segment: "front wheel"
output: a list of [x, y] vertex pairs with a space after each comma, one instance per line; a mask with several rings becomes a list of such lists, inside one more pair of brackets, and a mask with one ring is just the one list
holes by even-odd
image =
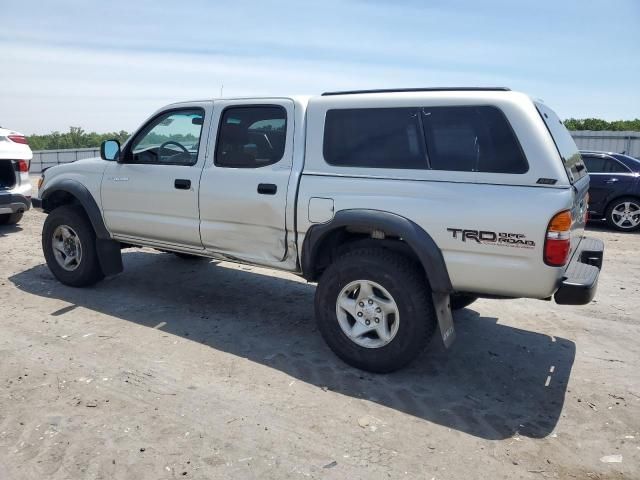
[[83, 209], [78, 206], [66, 205], [57, 208], [48, 215], [44, 223], [42, 237], [42, 246], [47, 265], [55, 277], [63, 284], [76, 287], [90, 286], [105, 277], [99, 264], [96, 248], [96, 237], [92, 226]]
[[606, 214], [606, 222], [613, 228], [620, 231], [633, 231], [640, 228], [640, 200], [633, 197], [623, 197], [612, 202], [607, 209]]
[[435, 331], [437, 323], [433, 306], [424, 274], [415, 264], [402, 255], [383, 249], [363, 248], [350, 251], [340, 257], [326, 269], [321, 278], [315, 296], [316, 318], [320, 332], [331, 349], [347, 363], [363, 370], [380, 373], [390, 372], [399, 369], [415, 359], [424, 348]]

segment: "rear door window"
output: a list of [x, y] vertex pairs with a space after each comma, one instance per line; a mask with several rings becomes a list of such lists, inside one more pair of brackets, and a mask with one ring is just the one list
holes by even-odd
[[543, 104], [535, 102], [535, 104], [552, 137], [558, 151], [563, 162], [569, 178], [572, 183], [587, 175], [587, 171], [575, 142], [566, 128], [555, 112]]
[[258, 106], [249, 106], [229, 107], [223, 112], [220, 124], [215, 157], [215, 165], [221, 167], [244, 168], [258, 168], [277, 163], [284, 155], [286, 139], [286, 112], [284, 108], [274, 105], [262, 105]]

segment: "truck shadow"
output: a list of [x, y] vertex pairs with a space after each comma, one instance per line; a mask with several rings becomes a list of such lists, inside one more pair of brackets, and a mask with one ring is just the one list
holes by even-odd
[[455, 314], [458, 339], [450, 351], [445, 351], [438, 336], [421, 357], [406, 369], [388, 375], [374, 375], [346, 366], [327, 348], [315, 326], [313, 310], [314, 286], [289, 278], [277, 278], [256, 272], [214, 265], [206, 261], [187, 262], [168, 254], [124, 253], [125, 273], [91, 288], [73, 289], [58, 283], [43, 264], [9, 278], [18, 288], [31, 294], [61, 299], [74, 305], [50, 314], [59, 316], [79, 306], [189, 339], [279, 370], [299, 380], [349, 396], [366, 400], [478, 437], [495, 440], [518, 434], [539, 439], [551, 433], [560, 416], [575, 354], [575, 345], [571, 341], [499, 324], [496, 318], [484, 317], [470, 308]]

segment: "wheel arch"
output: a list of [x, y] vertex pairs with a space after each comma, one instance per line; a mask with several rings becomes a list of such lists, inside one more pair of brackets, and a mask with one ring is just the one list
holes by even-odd
[[43, 211], [48, 214], [54, 209], [63, 205], [79, 205], [85, 212], [96, 234], [96, 247], [100, 265], [105, 275], [113, 275], [121, 272], [123, 268], [119, 242], [112, 240], [109, 232], [106, 227], [99, 206], [86, 186], [75, 180], [63, 179], [44, 191], [41, 198]]
[[98, 205], [93, 196], [86, 186], [75, 180], [67, 179], [63, 179], [44, 191], [42, 195], [43, 211], [48, 214], [55, 208], [67, 204], [77, 204], [82, 206], [90, 221], [96, 233], [96, 236], [101, 239], [110, 239], [111, 237], [105, 225]]
[[[380, 246], [394, 246], [399, 250], [403, 250], [406, 255], [414, 257], [422, 267], [433, 292], [449, 294], [453, 290], [442, 252], [430, 235], [417, 224], [406, 218], [390, 212], [367, 209], [351, 209], [338, 211], [332, 220], [326, 223], [313, 225], [306, 233], [301, 252], [301, 267], [304, 278], [310, 281], [316, 280], [341, 246], [355, 241], [362, 242], [384, 242]], [[383, 232], [376, 235], [384, 236], [384, 240], [376, 240], [373, 232]], [[388, 242], [397, 242], [396, 246]]]

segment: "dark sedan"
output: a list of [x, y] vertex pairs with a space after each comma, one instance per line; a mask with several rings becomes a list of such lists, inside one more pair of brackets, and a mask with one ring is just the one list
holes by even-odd
[[590, 189], [589, 214], [591, 219], [605, 219], [609, 225], [615, 229], [623, 231], [631, 231], [640, 228], [640, 160], [623, 154], [604, 152], [580, 151], [590, 177]]

